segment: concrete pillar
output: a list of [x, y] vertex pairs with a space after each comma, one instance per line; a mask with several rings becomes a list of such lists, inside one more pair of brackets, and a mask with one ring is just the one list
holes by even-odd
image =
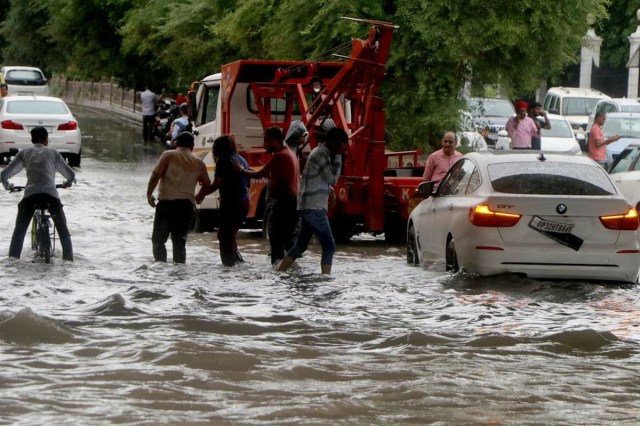
[[[629, 70], [628, 79], [628, 83], [627, 98], [638, 98], [639, 69], [640, 63], [639, 57], [640, 39], [640, 24], [634, 33], [627, 37], [629, 38], [630, 48], [629, 60], [626, 66]], [[640, 8], [636, 13], [636, 18], [640, 21]]]
[[590, 27], [583, 39], [581, 51], [581, 57], [580, 74], [579, 87], [587, 89], [591, 88], [592, 82], [592, 65], [594, 64], [599, 68], [600, 49], [602, 42], [602, 38], [596, 35], [595, 31], [593, 27], [595, 20], [592, 14], [587, 14], [587, 22]]

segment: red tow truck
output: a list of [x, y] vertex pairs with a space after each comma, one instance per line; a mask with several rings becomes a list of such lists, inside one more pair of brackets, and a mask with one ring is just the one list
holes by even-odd
[[[347, 239], [359, 232], [383, 233], [389, 242], [401, 241], [405, 238], [409, 201], [421, 180], [423, 167], [418, 164], [419, 151], [389, 152], [385, 149], [385, 116], [383, 99], [377, 95], [383, 77], [395, 26], [387, 22], [346, 18], [355, 22], [368, 24], [370, 28], [366, 39], [352, 39], [350, 56], [338, 56], [342, 62], [240, 60], [224, 65], [220, 72], [195, 83], [190, 92], [190, 115], [196, 134], [196, 151], [200, 150], [211, 172], [215, 166], [210, 152], [213, 141], [219, 134], [234, 134], [239, 151], [254, 169], [261, 167], [270, 157], [261, 149], [263, 129], [273, 126], [281, 127], [285, 135], [293, 120], [300, 120], [309, 132], [306, 154], [319, 143], [323, 135], [323, 124], [330, 119], [338, 126], [346, 130], [350, 139], [343, 163], [343, 174], [335, 187], [336, 203], [331, 205], [329, 214], [336, 239]], [[251, 181], [252, 206], [248, 219], [256, 223], [264, 217], [266, 181]], [[200, 206], [201, 223], [215, 217], [217, 197], [209, 197], [212, 204]]]

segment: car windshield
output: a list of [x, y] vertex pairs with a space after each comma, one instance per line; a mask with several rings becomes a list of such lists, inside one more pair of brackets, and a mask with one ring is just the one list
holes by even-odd
[[492, 99], [470, 99], [468, 103], [469, 110], [473, 116], [478, 117], [478, 116], [493, 117], [506, 117], [508, 118], [515, 115], [515, 110], [512, 104], [508, 101]]
[[35, 100], [29, 99], [23, 100], [15, 100], [7, 103], [7, 113], [18, 114], [49, 114], [60, 115], [67, 114], [70, 113], [64, 103], [56, 101]]
[[545, 137], [574, 138], [573, 131], [567, 121], [563, 119], [549, 118], [551, 126], [550, 129], [541, 128], [541, 136]]
[[602, 129], [605, 136], [608, 137], [615, 135], [619, 135], [626, 138], [640, 138], [640, 118], [622, 117], [608, 117], [605, 122]]
[[562, 108], [562, 115], [568, 116], [577, 115], [589, 115], [593, 110], [595, 106], [600, 99], [596, 98], [591, 98], [565, 97]]
[[28, 80], [39, 81], [44, 79], [43, 75], [39, 72], [35, 70], [11, 70], [6, 73], [4, 77], [9, 80]]
[[631, 147], [623, 150], [616, 158], [615, 162], [610, 171], [611, 174], [629, 171], [636, 170], [640, 167], [640, 162], [635, 163], [634, 169], [631, 169], [631, 166], [634, 162], [640, 153], [639, 149], [635, 147]]
[[595, 165], [590, 165], [561, 162], [548, 161], [501, 163], [488, 165], [488, 171], [493, 189], [498, 192], [516, 194], [545, 195], [569, 195], [596, 196], [611, 195], [616, 193], [615, 188], [602, 167]]

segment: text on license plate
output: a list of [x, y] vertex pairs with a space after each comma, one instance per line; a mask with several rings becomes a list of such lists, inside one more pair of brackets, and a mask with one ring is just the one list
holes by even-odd
[[575, 225], [571, 224], [549, 221], [545, 220], [537, 216], [534, 216], [529, 225], [534, 228], [542, 231], [560, 233], [570, 233]]

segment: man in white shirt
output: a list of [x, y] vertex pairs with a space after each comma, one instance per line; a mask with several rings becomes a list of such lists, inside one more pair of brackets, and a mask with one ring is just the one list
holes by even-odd
[[143, 123], [143, 137], [144, 143], [153, 140], [153, 126], [155, 122], [155, 118], [157, 101], [157, 95], [153, 92], [152, 92], [147, 85], [144, 92], [139, 93], [142, 107]]
[[48, 209], [53, 219], [63, 251], [63, 259], [73, 261], [73, 253], [70, 235], [67, 226], [66, 219], [55, 183], [55, 176], [57, 172], [62, 174], [67, 180], [64, 185], [65, 189], [70, 187], [75, 179], [75, 172], [67, 164], [58, 151], [47, 146], [49, 142], [47, 130], [43, 127], [39, 126], [31, 130], [32, 147], [21, 150], [0, 174], [3, 187], [8, 190], [12, 189], [14, 185], [7, 180], [24, 169], [26, 170], [27, 180], [23, 198], [18, 205], [18, 212], [9, 252], [9, 257], [20, 258], [25, 235], [35, 210], [37, 204], [48, 204]]

